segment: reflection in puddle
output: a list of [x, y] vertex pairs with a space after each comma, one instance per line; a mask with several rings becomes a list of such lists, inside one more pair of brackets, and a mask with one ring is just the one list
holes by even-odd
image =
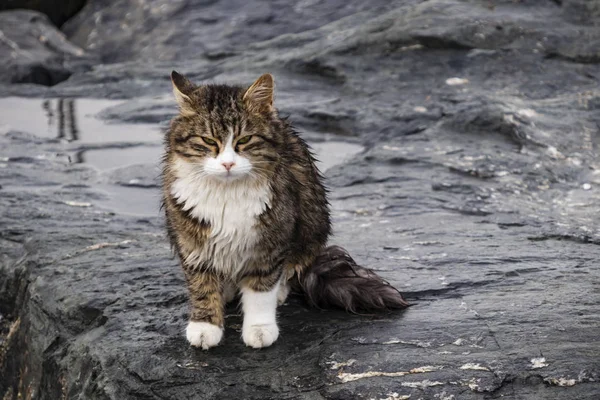
[[[111, 124], [98, 118], [97, 114], [102, 110], [120, 105], [123, 101], [97, 99], [34, 99], [10, 97], [0, 99], [0, 133], [4, 133], [10, 130], [29, 133], [39, 137], [58, 140], [66, 142], [65, 147], [70, 154], [71, 161], [75, 163], [86, 163], [103, 170], [103, 164], [109, 163], [106, 159], [129, 149], [131, 145], [146, 145], [161, 146], [162, 136], [159, 124]], [[87, 153], [100, 148], [106, 150], [102, 163], [95, 165], [94, 161], [101, 160], [98, 156], [87, 159]]]
[[56, 101], [56, 109], [53, 108], [52, 100], [44, 100], [42, 104], [48, 119], [48, 127], [52, 127], [55, 123], [55, 115], [58, 121], [56, 122], [57, 132], [57, 139], [65, 139], [69, 141], [74, 141], [79, 140], [75, 107], [75, 101], [72, 99], [60, 99]]
[[156, 124], [112, 124], [97, 117], [98, 113], [105, 109], [121, 105], [124, 101], [95, 99], [33, 99], [10, 97], [0, 99], [0, 131], [5, 132], [11, 129], [18, 131], [30, 133], [40, 137], [65, 140], [71, 142], [76, 141], [83, 144], [100, 144], [126, 142], [147, 143], [160, 143], [161, 138], [160, 127]]
[[[158, 215], [159, 192], [153, 184], [158, 177], [163, 135], [160, 125], [156, 124], [109, 123], [96, 116], [103, 110], [121, 105], [122, 101], [95, 99], [34, 99], [11, 97], [0, 99], [0, 135], [12, 131], [18, 131], [49, 139], [53, 139], [63, 143], [72, 163], [84, 163], [97, 169], [100, 174], [99, 183], [95, 187], [106, 193], [105, 200], [95, 202], [95, 205], [126, 214], [154, 216]], [[319, 168], [323, 171], [342, 163], [363, 150], [362, 146], [344, 142], [310, 142], [318, 161]], [[142, 185], [136, 187], [126, 184], [138, 181], [145, 182], [146, 186]]]

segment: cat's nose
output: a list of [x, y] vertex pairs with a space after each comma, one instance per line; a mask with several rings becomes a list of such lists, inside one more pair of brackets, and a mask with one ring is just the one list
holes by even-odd
[[222, 164], [228, 172], [229, 170], [230, 172], [230, 169], [236, 164], [233, 162], [223, 162]]

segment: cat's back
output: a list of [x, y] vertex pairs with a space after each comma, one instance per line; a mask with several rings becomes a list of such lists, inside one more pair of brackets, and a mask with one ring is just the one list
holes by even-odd
[[286, 120], [281, 128], [282, 135], [284, 135], [284, 142], [286, 145], [281, 153], [282, 159], [282, 167], [290, 172], [298, 183], [311, 185], [311, 188], [317, 189], [322, 188], [324, 179], [316, 164], [316, 160], [311, 148], [306, 142], [290, 124]]
[[310, 265], [312, 261], [321, 251], [331, 233], [330, 211], [324, 179], [316, 164], [316, 160], [309, 146], [287, 122], [282, 132], [286, 135], [286, 147], [282, 154], [281, 168], [284, 172], [273, 183], [279, 182], [289, 188], [288, 194], [293, 198], [286, 204], [289, 209], [293, 208], [296, 218], [293, 240], [295, 264], [304, 266]]

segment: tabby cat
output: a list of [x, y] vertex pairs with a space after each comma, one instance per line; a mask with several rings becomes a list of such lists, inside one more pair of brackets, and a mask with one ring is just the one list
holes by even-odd
[[276, 306], [284, 302], [291, 288], [303, 292], [310, 304], [318, 307], [335, 306], [351, 311], [401, 308], [407, 305], [400, 294], [371, 270], [357, 266], [349, 255], [340, 247], [325, 247], [331, 231], [330, 212], [322, 177], [309, 148], [285, 119], [280, 118], [273, 104], [274, 82], [270, 74], [263, 75], [248, 88], [224, 85], [195, 85], [173, 70], [171, 78], [180, 113], [172, 120], [166, 139], [163, 173], [163, 202], [169, 239], [180, 259], [189, 291], [191, 310], [186, 333], [189, 344], [206, 349], [215, 346], [222, 340], [224, 324], [224, 306], [240, 292], [243, 315], [242, 339], [248, 347], [259, 348], [269, 346], [278, 339], [279, 331], [276, 320]]

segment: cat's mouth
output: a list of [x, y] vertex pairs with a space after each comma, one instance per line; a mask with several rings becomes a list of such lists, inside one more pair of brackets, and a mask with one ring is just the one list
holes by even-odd
[[248, 173], [239, 171], [220, 171], [217, 173], [209, 174], [209, 176], [217, 180], [224, 182], [230, 182], [242, 180], [248, 176]]
[[224, 179], [229, 180], [231, 180], [239, 178], [239, 175], [234, 172], [230, 171], [226, 171], [224, 177]]

